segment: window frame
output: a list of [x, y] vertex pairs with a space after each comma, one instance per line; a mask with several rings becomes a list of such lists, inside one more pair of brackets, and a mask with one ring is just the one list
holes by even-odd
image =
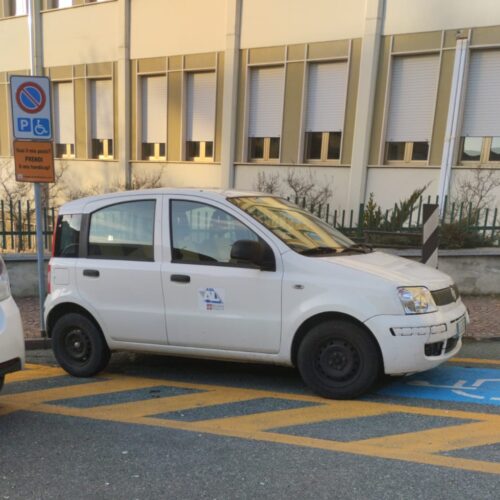
[[[157, 258], [156, 244], [157, 232], [157, 222], [158, 206], [159, 200], [156, 198], [149, 198], [138, 198], [123, 200], [113, 203], [107, 203], [96, 207], [90, 213], [85, 213], [82, 217], [80, 236], [80, 257], [90, 259], [95, 259], [108, 261], [112, 260], [134, 262], [144, 263], [145, 262], [156, 262]], [[115, 206], [139, 202], [153, 202], [154, 206], [153, 213], [153, 237], [151, 246], [153, 254], [152, 258], [138, 259], [131, 259], [126, 257], [115, 257], [111, 258], [104, 256], [89, 255], [91, 220], [94, 214], [102, 210]]]
[[[322, 132], [306, 131], [304, 139], [304, 156], [303, 161], [307, 164], [326, 164], [337, 165], [341, 163], [342, 152], [343, 134], [342, 132], [334, 131]], [[321, 149], [320, 158], [318, 159], [307, 158], [308, 148], [309, 134], [313, 134], [316, 133], [322, 133], [321, 144]], [[328, 151], [330, 136], [331, 134], [335, 134], [340, 133], [340, 138], [339, 157], [328, 159]]]
[[[281, 137], [248, 137], [248, 144], [247, 153], [248, 161], [254, 163], [260, 163], [264, 162], [269, 163], [279, 163], [281, 158], [281, 148], [282, 144]], [[264, 139], [263, 148], [263, 158], [252, 157], [251, 153], [252, 141], [254, 139]], [[271, 139], [279, 139], [278, 158], [271, 158], [269, 157], [271, 146]]]
[[174, 258], [174, 247], [172, 225], [173, 203], [176, 202], [187, 202], [207, 206], [219, 210], [232, 217], [236, 220], [249, 231], [256, 236], [257, 240], [265, 247], [268, 247], [268, 251], [272, 252], [275, 262], [276, 258], [274, 252], [269, 244], [252, 228], [242, 220], [225, 208], [209, 202], [208, 200], [195, 200], [188, 198], [183, 198], [171, 197], [168, 201], [168, 224], [170, 259], [170, 264], [193, 265], [240, 268], [254, 269], [258, 270], [260, 267], [254, 264], [239, 263], [212, 261], [187, 261]]
[[[384, 165], [401, 165], [405, 166], [409, 165], [416, 166], [428, 166], [429, 164], [430, 151], [431, 147], [431, 142], [427, 140], [428, 148], [427, 160], [412, 160], [414, 143], [419, 142], [425, 142], [423, 141], [385, 141], [384, 160]], [[389, 144], [393, 143], [395, 142], [404, 142], [405, 146], [404, 152], [404, 156], [402, 160], [389, 160], [388, 157]]]
[[[214, 162], [214, 141], [185, 141], [186, 148], [185, 155], [186, 161], [199, 162]], [[189, 145], [192, 143], [199, 143], [199, 156], [193, 156], [189, 154]], [[210, 142], [212, 145], [212, 156], [207, 156], [206, 152], [207, 146]]]
[[498, 136], [473, 136], [482, 138], [482, 145], [479, 160], [462, 160], [461, 157], [463, 152], [464, 142], [467, 137], [473, 137], [471, 136], [461, 136], [460, 138], [456, 164], [460, 166], [464, 166], [473, 167], [481, 165], [490, 165], [497, 168], [500, 167], [500, 160], [489, 160], [489, 157], [493, 138]]

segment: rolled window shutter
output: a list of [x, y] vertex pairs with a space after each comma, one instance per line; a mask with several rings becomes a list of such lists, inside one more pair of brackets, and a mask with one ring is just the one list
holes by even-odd
[[281, 137], [283, 108], [284, 88], [284, 67], [271, 67], [269, 68], [258, 68], [252, 69], [250, 74], [249, 137]]
[[92, 138], [97, 139], [113, 139], [113, 89], [111, 80], [93, 80], [91, 84], [92, 130]]
[[310, 63], [309, 71], [306, 130], [309, 132], [338, 132], [343, 130], [344, 119], [347, 89], [347, 62], [337, 62], [333, 63]]
[[167, 82], [165, 76], [152, 76], [150, 77], [143, 77], [142, 82], [142, 142], [147, 143], [166, 143], [167, 98]]
[[463, 136], [492, 136], [496, 137], [500, 136], [500, 50], [485, 50], [471, 53], [465, 102], [462, 132]]
[[15, 14], [16, 16], [25, 15], [27, 14], [27, 0], [15, 0], [14, 5], [15, 10]]
[[189, 73], [187, 76], [187, 116], [186, 139], [189, 141], [207, 141], [209, 142], [214, 140], [215, 117], [216, 89], [216, 76], [215, 72], [201, 72], [199, 73]]
[[62, 82], [53, 84], [54, 114], [54, 136], [56, 144], [74, 144], [75, 140], [74, 109], [74, 103], [73, 82]]
[[398, 57], [393, 58], [389, 108], [386, 141], [391, 142], [425, 142], [431, 139], [439, 71], [439, 57], [435, 55], [426, 55], [424, 56]]

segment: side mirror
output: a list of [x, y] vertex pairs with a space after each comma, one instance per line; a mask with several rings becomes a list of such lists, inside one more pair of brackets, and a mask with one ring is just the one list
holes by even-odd
[[232, 261], [253, 264], [264, 270], [275, 271], [275, 265], [274, 254], [268, 245], [262, 241], [246, 240], [237, 240], [231, 247], [230, 257]]

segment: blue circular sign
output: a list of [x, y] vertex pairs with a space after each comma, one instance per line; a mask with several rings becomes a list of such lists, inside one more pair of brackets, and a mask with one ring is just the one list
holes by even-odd
[[34, 82], [25, 82], [18, 87], [16, 94], [16, 101], [20, 108], [24, 111], [31, 114], [38, 113], [44, 108], [46, 101], [46, 96], [42, 87]]

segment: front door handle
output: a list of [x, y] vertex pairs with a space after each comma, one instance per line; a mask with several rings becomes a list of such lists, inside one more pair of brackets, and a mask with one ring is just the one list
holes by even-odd
[[170, 278], [171, 281], [181, 283], [189, 283], [190, 281], [190, 276], [187, 275], [173, 274]]
[[86, 269], [82, 271], [84, 276], [96, 278], [100, 276], [100, 274], [98, 270], [90, 269]]

